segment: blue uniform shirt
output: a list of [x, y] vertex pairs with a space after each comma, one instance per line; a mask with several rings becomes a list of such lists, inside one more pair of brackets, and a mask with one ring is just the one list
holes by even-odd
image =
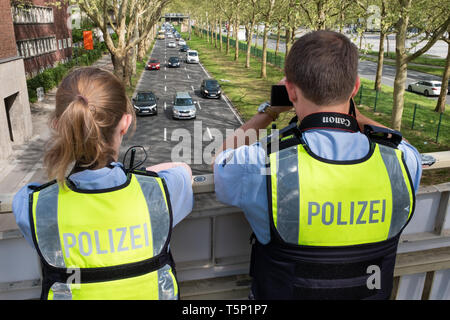
[[[265, 171], [265, 152], [258, 142], [249, 146], [243, 146], [237, 149], [227, 149], [217, 156], [214, 166], [214, 177], [216, 197], [219, 201], [242, 209], [259, 242], [266, 245], [270, 240], [270, 228], [268, 212], [267, 185]], [[341, 161], [346, 160], [355, 160], [363, 158], [369, 151], [369, 142], [367, 137], [361, 133], [346, 132], [332, 129], [312, 129], [303, 133], [303, 138], [313, 153], [325, 159]], [[398, 148], [404, 152], [407, 168], [409, 172], [416, 192], [419, 187], [422, 171], [420, 154], [416, 149], [405, 141], [402, 141]]]
[[[176, 167], [158, 172], [158, 175], [165, 180], [169, 194], [173, 213], [173, 227], [177, 224], [191, 212], [193, 207], [193, 195], [191, 179], [189, 174], [185, 168], [181, 167]], [[98, 170], [85, 170], [71, 175], [70, 180], [75, 184], [77, 188], [88, 190], [93, 190], [111, 188], [119, 186], [125, 183], [127, 178], [121, 167], [123, 167], [121, 163], [111, 163], [115, 168], [110, 168], [106, 167]], [[28, 186], [39, 186], [39, 183], [30, 183], [19, 190], [14, 197], [12, 207], [16, 222], [25, 238], [30, 245], [34, 247], [31, 233], [29, 217], [29, 194], [33, 192]]]

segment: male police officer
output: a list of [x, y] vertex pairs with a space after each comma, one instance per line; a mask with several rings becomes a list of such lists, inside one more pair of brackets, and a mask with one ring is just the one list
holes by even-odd
[[[252, 250], [250, 274], [253, 278], [252, 293], [256, 299], [386, 299], [390, 297], [397, 246], [400, 234], [411, 218], [414, 208], [414, 197], [419, 185], [421, 173], [420, 155], [415, 148], [402, 139], [400, 134], [362, 115], [354, 108], [352, 99], [358, 91], [360, 83], [357, 73], [358, 61], [358, 50], [344, 35], [329, 31], [317, 31], [305, 35], [294, 44], [285, 63], [286, 80], [283, 80], [300, 123], [289, 126], [279, 132], [279, 150], [263, 143], [239, 139], [237, 133], [226, 141], [214, 164], [215, 189], [218, 200], [242, 208], [256, 237]], [[266, 102], [260, 106], [257, 114], [240, 128], [244, 133], [265, 128], [288, 108], [272, 107]]]

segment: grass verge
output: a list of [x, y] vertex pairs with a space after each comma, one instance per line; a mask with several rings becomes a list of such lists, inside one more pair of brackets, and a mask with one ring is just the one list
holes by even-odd
[[[257, 106], [262, 102], [270, 99], [271, 86], [279, 81], [284, 76], [282, 70], [267, 64], [267, 79], [260, 79], [261, 62], [252, 57], [250, 69], [245, 68], [245, 53], [240, 54], [239, 59], [234, 62], [234, 49], [231, 47], [228, 55], [214, 48], [214, 44], [208, 43], [205, 39], [192, 34], [191, 40], [187, 41], [190, 48], [197, 50], [201, 61], [212, 77], [219, 81], [224, 92], [234, 105], [244, 121], [249, 120], [256, 112]], [[402, 135], [422, 153], [450, 150], [450, 122], [441, 134], [445, 142], [435, 143], [434, 136], [428, 132], [435, 120], [430, 117], [437, 117], [433, 111], [436, 101], [405, 91], [405, 106]], [[392, 107], [392, 98], [393, 88], [383, 85], [382, 92], [377, 101], [377, 112], [373, 112], [373, 105], [370, 94], [363, 94], [362, 104], [359, 108], [362, 113], [375, 120], [390, 127], [390, 111]], [[450, 181], [450, 169], [432, 170], [424, 171], [422, 184], [436, 184]], [[415, 104], [421, 105], [425, 115], [423, 119], [416, 116], [416, 130], [410, 130], [411, 109]], [[294, 115], [294, 112], [282, 114], [276, 123], [278, 128], [284, 127]], [[373, 80], [361, 79], [364, 88], [373, 88]]]

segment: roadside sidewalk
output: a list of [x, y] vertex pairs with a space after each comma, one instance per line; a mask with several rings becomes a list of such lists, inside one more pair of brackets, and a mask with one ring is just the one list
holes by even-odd
[[[48, 126], [48, 120], [55, 106], [55, 97], [57, 88], [54, 88], [46, 93], [43, 101], [30, 104], [33, 128], [33, 133], [32, 138], [22, 145], [13, 146], [13, 154], [6, 160], [0, 160], [0, 201], [6, 205], [10, 204], [15, 193], [26, 184], [32, 182], [44, 183], [48, 181], [43, 165], [43, 159], [45, 146], [50, 136], [50, 130]], [[113, 70], [110, 54], [106, 54], [91, 65], [98, 67], [103, 68], [109, 71]]]

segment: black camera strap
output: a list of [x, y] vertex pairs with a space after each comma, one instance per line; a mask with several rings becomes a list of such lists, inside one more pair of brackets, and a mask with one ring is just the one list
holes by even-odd
[[336, 129], [351, 132], [360, 132], [359, 127], [355, 117], [347, 114], [332, 112], [324, 112], [322, 113], [314, 113], [307, 116], [303, 119], [299, 127], [299, 129], [301, 132], [312, 129]]

